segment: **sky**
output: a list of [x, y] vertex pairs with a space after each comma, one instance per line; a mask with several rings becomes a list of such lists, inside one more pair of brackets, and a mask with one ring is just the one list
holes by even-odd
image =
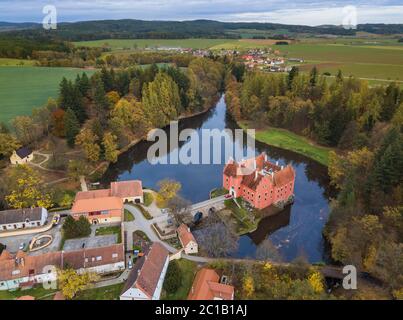
[[[92, 20], [113, 19], [169, 20], [184, 20], [207, 19], [222, 21], [241, 22], [267, 22], [289, 24], [317, 25], [328, 24], [341, 25], [345, 19], [355, 14], [357, 23], [403, 23], [403, 0], [336, 0], [330, 1], [300, 0], [168, 0], [0, 0], [0, 21], [17, 22], [41, 22], [44, 16], [43, 9], [45, 5], [54, 5], [57, 10], [57, 22]], [[354, 12], [351, 7], [345, 8], [347, 6], [354, 6]]]

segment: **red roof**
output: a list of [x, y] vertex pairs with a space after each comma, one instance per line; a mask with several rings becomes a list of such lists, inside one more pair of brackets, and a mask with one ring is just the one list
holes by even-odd
[[202, 268], [197, 274], [194, 281], [191, 289], [188, 296], [188, 300], [212, 300], [216, 299], [229, 300], [234, 300], [234, 287], [232, 286], [219, 283], [219, 275], [212, 269]]
[[61, 253], [61, 251], [44, 253], [37, 255], [28, 255], [20, 251], [14, 256], [4, 250], [1, 256], [0, 281], [11, 280], [41, 274], [46, 266], [55, 266], [61, 268], [68, 266], [77, 269], [86, 268], [110, 264], [124, 261], [124, 248], [123, 244], [117, 244], [106, 247], [91, 248]]
[[144, 258], [144, 262], [142, 265], [140, 270], [133, 269], [128, 279], [131, 282], [126, 284], [124, 291], [131, 287], [135, 287], [142, 291], [151, 299], [153, 296], [158, 284], [158, 282], [169, 254], [168, 250], [159, 242], [155, 242], [151, 247], [149, 252]]
[[101, 198], [96, 198], [76, 200], [71, 210], [71, 213], [84, 213], [100, 211], [109, 210], [123, 210], [123, 202], [121, 198], [115, 197], [105, 197]]
[[111, 185], [111, 194], [114, 196], [123, 198], [132, 197], [136, 197], [143, 196], [143, 192], [142, 183], [140, 180], [132, 180], [130, 181], [126, 181], [112, 182]]
[[193, 235], [190, 231], [189, 227], [185, 224], [182, 223], [178, 228], [177, 231], [179, 238], [183, 246], [185, 247], [192, 241], [196, 243], [196, 241]]

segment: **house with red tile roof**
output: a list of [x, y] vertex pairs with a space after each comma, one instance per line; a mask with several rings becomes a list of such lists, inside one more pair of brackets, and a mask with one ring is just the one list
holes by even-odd
[[121, 198], [123, 202], [143, 203], [143, 193], [142, 182], [139, 180], [131, 180], [129, 181], [124, 181], [112, 182], [109, 189], [104, 189], [85, 191], [78, 192], [74, 200], [95, 199], [109, 197], [116, 197]]
[[83, 215], [93, 224], [99, 224], [121, 222], [123, 214], [123, 203], [128, 202], [139, 203], [143, 203], [143, 195], [142, 182], [139, 180], [134, 180], [130, 181], [126, 181], [112, 182], [110, 189], [103, 189], [77, 192], [71, 212], [73, 218], [77, 219]]
[[234, 287], [226, 284], [220, 283], [220, 277], [214, 269], [203, 268], [198, 271], [188, 295], [188, 300], [234, 300]]
[[160, 242], [154, 242], [148, 252], [143, 256], [137, 259], [122, 291], [120, 296], [120, 300], [159, 300], [161, 294], [162, 288], [169, 262], [169, 252]]
[[44, 253], [37, 255], [29, 255], [22, 251], [18, 251], [14, 256], [4, 249], [0, 257], [0, 290], [10, 290], [25, 287], [31, 287], [36, 284], [48, 282], [55, 282], [57, 279], [57, 269], [73, 268], [79, 272], [89, 271], [101, 274], [125, 270], [125, 253], [123, 244], [116, 244], [110, 246], [84, 249], [67, 252], [61, 251]]
[[181, 244], [186, 254], [198, 253], [198, 245], [193, 235], [190, 230], [190, 229], [187, 225], [182, 223], [177, 229], [177, 234]]
[[273, 163], [269, 162], [265, 153], [263, 153], [254, 158], [244, 160], [237, 162], [232, 159], [228, 161], [224, 168], [223, 175], [223, 187], [228, 190], [231, 195], [235, 197], [241, 197], [248, 202], [254, 207], [258, 209], [263, 209], [273, 204], [281, 206], [292, 200], [294, 194], [295, 172], [292, 166], [288, 165], [284, 167]]
[[75, 200], [73, 206], [71, 210], [71, 215], [74, 219], [78, 219], [82, 216], [86, 217], [90, 222], [92, 224], [103, 224], [121, 222], [123, 214], [123, 202], [121, 198], [115, 197], [101, 197], [97, 198], [92, 198]]

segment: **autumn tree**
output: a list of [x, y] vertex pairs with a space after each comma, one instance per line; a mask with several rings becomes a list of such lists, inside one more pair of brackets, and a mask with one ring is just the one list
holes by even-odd
[[191, 202], [178, 195], [174, 196], [174, 197], [167, 201], [167, 207], [177, 226], [181, 225], [179, 224], [185, 223], [191, 219], [191, 214], [190, 210], [191, 206]]
[[13, 152], [21, 147], [21, 145], [15, 137], [10, 134], [6, 133], [0, 133], [0, 156], [5, 157], [10, 157]]
[[38, 173], [28, 166], [26, 165], [17, 165], [11, 169], [7, 176], [9, 193], [5, 198], [8, 205], [13, 208], [22, 208], [39, 207], [50, 208], [52, 205], [51, 198], [51, 194], [44, 188], [43, 183]]
[[159, 190], [156, 197], [156, 200], [158, 207], [162, 208], [166, 207], [169, 201], [175, 197], [176, 197], [181, 188], [181, 183], [174, 180], [166, 179], [165, 179], [158, 182]]
[[68, 177], [74, 181], [79, 181], [80, 177], [83, 176], [88, 173], [88, 168], [87, 164], [83, 161], [79, 160], [70, 160], [68, 164], [68, 168], [67, 171]]
[[153, 81], [145, 85], [142, 94], [142, 100], [146, 113], [152, 124], [156, 127], [162, 127], [170, 122], [169, 121], [177, 118], [181, 111], [181, 103], [179, 95], [179, 90], [177, 85], [170, 76], [162, 72], [159, 72]]
[[88, 128], [85, 128], [81, 130], [81, 131], [76, 137], [76, 144], [82, 147], [85, 153], [87, 159], [92, 162], [96, 162], [98, 161], [100, 157], [100, 153], [101, 149], [97, 142], [98, 137], [94, 134], [92, 130]]
[[104, 148], [104, 156], [107, 161], [114, 163], [117, 161], [119, 153], [117, 143], [117, 137], [108, 131], [106, 134], [105, 132], [103, 139], [102, 144]]
[[17, 117], [13, 119], [12, 123], [17, 138], [21, 143], [25, 145], [37, 141], [41, 134], [41, 132], [40, 128], [36, 125], [31, 117], [27, 116], [17, 116]]
[[58, 284], [64, 297], [68, 299], [72, 299], [81, 291], [86, 289], [93, 283], [99, 280], [99, 276], [96, 273], [90, 272], [79, 273], [73, 269], [69, 269], [59, 270], [57, 271], [58, 275]]

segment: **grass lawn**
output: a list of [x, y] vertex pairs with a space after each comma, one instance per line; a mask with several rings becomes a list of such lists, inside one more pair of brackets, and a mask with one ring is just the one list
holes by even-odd
[[130, 213], [126, 208], [124, 211], [124, 221], [128, 222], [132, 221], [136, 220], [135, 219], [132, 213]]
[[55, 293], [59, 290], [45, 289], [44, 290], [43, 286], [39, 285], [31, 289], [21, 290], [19, 289], [15, 291], [0, 291], [0, 300], [12, 300], [17, 298], [23, 296], [27, 295], [35, 297], [35, 299], [39, 300], [43, 300], [51, 298], [53, 298], [54, 293]]
[[117, 236], [117, 242], [120, 243], [121, 243], [122, 240], [121, 235], [121, 227], [119, 226], [110, 226], [106, 227], [100, 227], [96, 229], [95, 236], [104, 235], [116, 234]]
[[[310, 158], [326, 166], [328, 165], [328, 153], [333, 149], [326, 147], [320, 146], [313, 143], [308, 139], [306, 138], [284, 129], [274, 128], [267, 128], [262, 130], [256, 130], [256, 140], [260, 141], [269, 145], [292, 151], [301, 154]], [[248, 128], [247, 124], [244, 122], [239, 124], [244, 129]]]
[[74, 299], [75, 300], [118, 300], [124, 285], [124, 283], [119, 283], [119, 284], [98, 288], [93, 288], [85, 290], [79, 293]]
[[152, 194], [153, 193], [148, 192], [144, 192], [144, 206], [150, 206], [154, 200], [154, 198]]
[[185, 259], [181, 259], [176, 261], [177, 262], [181, 271], [181, 284], [179, 288], [175, 293], [169, 294], [165, 292], [162, 293], [161, 300], [186, 300], [190, 289], [192, 285], [197, 268], [197, 264], [194, 262]]
[[[236, 233], [240, 235], [248, 233], [256, 230], [259, 221], [253, 216], [253, 213], [251, 213], [242, 207], [240, 208], [237, 206], [233, 199], [229, 199], [224, 201], [225, 207], [231, 211], [233, 216], [236, 220], [237, 224], [236, 229]], [[241, 203], [241, 198], [237, 198], [238, 203]]]
[[[7, 123], [16, 116], [21, 115], [30, 115], [33, 108], [43, 106], [47, 101], [49, 97], [57, 98], [59, 88], [59, 84], [63, 77], [70, 79], [74, 79], [77, 74], [84, 72], [84, 69], [66, 68], [54, 68], [29, 66], [25, 67], [7, 66], [2, 66], [0, 69], [0, 121]], [[95, 71], [92, 70], [85, 70], [86, 73], [90, 75]]]
[[227, 190], [223, 188], [217, 188], [213, 190], [212, 190], [210, 195], [212, 199], [213, 198], [218, 197], [223, 195], [228, 194], [228, 190]]

